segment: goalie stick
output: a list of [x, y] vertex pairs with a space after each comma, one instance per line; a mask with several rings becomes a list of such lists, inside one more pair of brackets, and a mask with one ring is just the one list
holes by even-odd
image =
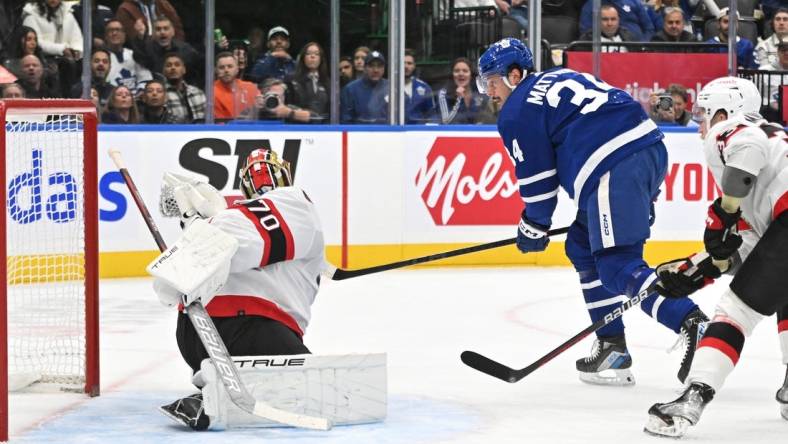
[[[264, 402], [255, 400], [241, 380], [238, 369], [234, 364], [220, 335], [202, 303], [199, 300], [183, 307], [185, 312], [197, 331], [201, 342], [208, 353], [233, 403], [250, 414], [276, 422], [296, 427], [321, 430], [329, 430], [331, 426], [330, 421], [325, 418], [314, 417], [290, 412], [276, 408]], [[167, 246], [128, 171], [123, 161], [120, 151], [116, 149], [110, 149], [109, 154], [123, 177], [128, 189], [140, 212], [160, 251], [165, 251]]]
[[[328, 277], [333, 280], [342, 280], [399, 268], [405, 267], [438, 260], [457, 256], [500, 247], [516, 243], [516, 238], [511, 238], [463, 248], [406, 260], [359, 269], [351, 270], [337, 268], [329, 265]], [[563, 227], [557, 229], [549, 230], [546, 236], [553, 236], [563, 234], [569, 231], [569, 227]]]
[[603, 318], [598, 320], [533, 363], [521, 369], [513, 369], [473, 351], [464, 351], [460, 356], [463, 363], [476, 370], [507, 382], [514, 383], [524, 378], [592, 333], [622, 316], [625, 311], [657, 293], [657, 292], [648, 288], [623, 303]]

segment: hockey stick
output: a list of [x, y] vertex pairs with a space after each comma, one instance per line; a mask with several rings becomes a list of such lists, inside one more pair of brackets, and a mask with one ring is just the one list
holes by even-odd
[[[276, 422], [296, 427], [321, 430], [328, 430], [332, 427], [328, 419], [298, 414], [279, 409], [261, 401], [255, 400], [241, 380], [240, 375], [229, 354], [226, 347], [213, 322], [202, 303], [198, 300], [184, 306], [184, 310], [198, 333], [201, 342], [208, 353], [233, 403], [243, 410], [253, 415]], [[116, 149], [110, 149], [108, 153], [124, 178], [125, 183], [160, 251], [165, 251], [167, 246], [128, 171], [123, 161], [120, 151]]]
[[[510, 383], [515, 383], [527, 376], [592, 333], [622, 316], [625, 311], [657, 293], [652, 284], [648, 287], [613, 310], [603, 318], [598, 320], [533, 363], [521, 369], [513, 369], [473, 351], [464, 351], [461, 355], [462, 362], [472, 368], [481, 372]], [[722, 272], [727, 270], [729, 263], [725, 261], [712, 260], [712, 263]]]
[[[411, 259], [361, 269], [351, 270], [337, 268], [329, 265], [328, 276], [333, 280], [342, 280], [375, 273], [409, 266], [457, 256], [500, 247], [516, 243], [516, 238], [506, 239], [478, 245]], [[547, 231], [547, 236], [553, 236], [563, 234], [569, 231], [569, 227], [564, 227]]]
[[510, 383], [515, 383], [527, 376], [592, 333], [622, 316], [625, 311], [657, 293], [657, 292], [648, 288], [623, 303], [603, 318], [598, 320], [530, 365], [521, 369], [513, 369], [473, 351], [464, 351], [461, 355], [462, 362], [472, 368], [481, 372]]

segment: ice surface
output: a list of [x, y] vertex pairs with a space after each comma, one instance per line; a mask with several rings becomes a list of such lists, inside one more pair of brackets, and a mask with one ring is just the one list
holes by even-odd
[[[324, 280], [304, 342], [316, 353], [389, 352], [389, 418], [382, 424], [340, 427], [326, 433], [285, 428], [201, 433], [198, 442], [377, 443], [672, 443], [642, 433], [650, 404], [674, 399], [680, 386], [676, 377], [680, 353], [666, 354], [676, 336], [634, 308], [625, 315], [636, 385], [630, 388], [596, 387], [579, 382], [573, 361], [589, 352], [591, 337], [516, 384], [508, 384], [463, 366], [458, 357], [463, 350], [474, 350], [518, 369], [531, 363], [589, 324], [575, 274], [570, 268], [432, 268], [394, 271], [338, 282]], [[101, 282], [101, 397], [92, 399], [72, 394], [14, 394], [10, 400], [13, 442], [133, 443], [146, 442], [194, 443], [197, 436], [184, 430], [156, 411], [157, 407], [191, 392], [189, 369], [180, 358], [174, 338], [175, 314], [158, 303], [147, 279], [121, 279]], [[684, 440], [693, 443], [786, 443], [788, 422], [781, 418], [774, 396], [786, 369], [781, 365], [774, 318], [765, 320], [746, 343], [739, 365], [702, 417], [700, 424], [690, 429]], [[719, 282], [694, 298], [709, 315], [727, 282]]]

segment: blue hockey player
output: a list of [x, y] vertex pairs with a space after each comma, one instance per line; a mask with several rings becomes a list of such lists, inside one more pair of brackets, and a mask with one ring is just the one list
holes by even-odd
[[[523, 253], [543, 251], [550, 241], [547, 235], [557, 203], [559, 188], [563, 188], [578, 208], [567, 236], [565, 251], [578, 273], [587, 309], [593, 322], [603, 318], [627, 299], [656, 284], [657, 274], [643, 259], [643, 248], [653, 222], [653, 205], [666, 172], [667, 153], [661, 132], [636, 101], [624, 91], [613, 87], [589, 74], [559, 68], [542, 72], [533, 72], [533, 58], [529, 49], [517, 39], [507, 38], [493, 44], [479, 59], [478, 89], [487, 94], [500, 109], [497, 128], [514, 163], [521, 196], [525, 204], [517, 231], [517, 246]], [[623, 322], [619, 318], [598, 330], [591, 355], [576, 361], [581, 380], [591, 383], [613, 385], [635, 384], [630, 369], [632, 361], [626, 345]], [[683, 382], [687, 375], [699, 336], [708, 319], [689, 298], [667, 298], [657, 294], [640, 303], [644, 312], [678, 334], [684, 343], [684, 354], [678, 377]], [[659, 288], [662, 292], [678, 290]], [[521, 77], [519, 84], [511, 81]]]

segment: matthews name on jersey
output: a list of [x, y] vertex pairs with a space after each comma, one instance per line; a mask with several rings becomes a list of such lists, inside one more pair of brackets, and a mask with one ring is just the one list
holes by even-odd
[[573, 198], [578, 208], [583, 209], [587, 198], [587, 186], [593, 184], [618, 161], [661, 140], [664, 136], [638, 103], [624, 91], [613, 87], [588, 74], [566, 69], [554, 69], [528, 76], [514, 90], [503, 106], [498, 119], [498, 128], [508, 152], [513, 159], [527, 218], [548, 227], [556, 205], [559, 185]]
[[264, 316], [283, 323], [302, 337], [311, 317], [310, 307], [319, 288], [319, 277], [325, 263], [323, 234], [316, 209], [305, 193], [297, 187], [290, 186], [273, 189], [259, 198], [241, 201], [211, 218], [210, 223], [239, 240], [239, 248], [232, 259], [229, 279], [221, 290], [205, 308], [212, 317], [222, 317], [242, 315], [255, 315]]

